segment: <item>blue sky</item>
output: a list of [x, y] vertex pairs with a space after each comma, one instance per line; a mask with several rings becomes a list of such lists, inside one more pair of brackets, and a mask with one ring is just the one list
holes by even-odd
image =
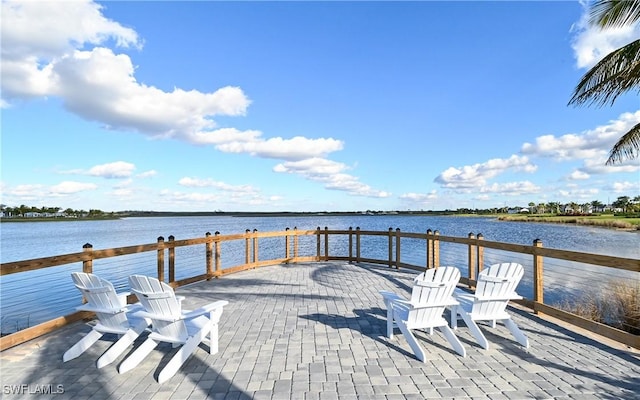
[[640, 37], [638, 27], [602, 32], [586, 26], [586, 6], [580, 2], [104, 2], [30, 2], [2, 1], [2, 203], [9, 206], [56, 206], [75, 209], [183, 211], [315, 211], [430, 210], [524, 206], [529, 203], [613, 201], [618, 197], [640, 195], [640, 160], [633, 160], [611, 167], [604, 164], [609, 151], [620, 136], [640, 121], [640, 105], [636, 91], [620, 98], [609, 108], [566, 106], [582, 74], [609, 51]]

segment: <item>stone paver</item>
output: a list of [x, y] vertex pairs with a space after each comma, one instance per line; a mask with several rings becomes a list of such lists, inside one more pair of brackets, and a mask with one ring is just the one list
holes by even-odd
[[400, 332], [391, 341], [385, 337], [386, 326], [384, 304], [378, 290], [389, 290], [408, 295], [415, 272], [339, 262], [323, 262], [263, 267], [180, 288], [176, 292], [187, 297], [183, 304], [191, 309], [220, 298], [229, 301], [220, 322], [219, 353], [211, 356], [203, 348], [196, 351], [173, 378], [161, 386], [156, 380], [159, 365], [166, 363], [175, 350], [162, 343], [135, 370], [119, 375], [116, 368], [128, 353], [99, 371], [94, 362], [111, 344], [110, 338], [100, 341], [77, 359], [62, 364], [61, 355], [90, 329], [83, 323], [73, 324], [56, 332], [0, 353], [1, 399], [206, 399], [430, 399], [640, 399], [640, 359], [637, 354], [614, 348], [518, 309], [511, 309], [514, 319], [529, 338], [532, 348], [526, 350], [513, 341], [505, 327], [483, 327], [492, 348], [481, 350], [462, 323], [456, 332], [466, 348], [468, 357], [462, 358], [454, 353], [439, 332], [417, 334], [427, 352], [426, 363], [418, 362]]

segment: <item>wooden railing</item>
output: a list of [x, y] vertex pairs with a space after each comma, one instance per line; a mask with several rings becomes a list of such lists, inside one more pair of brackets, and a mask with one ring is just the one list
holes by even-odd
[[[466, 264], [466, 276], [461, 279], [461, 283], [472, 288], [475, 284], [477, 275], [486, 264], [485, 255], [487, 249], [512, 253], [531, 258], [530, 269], [533, 285], [533, 297], [518, 302], [538, 313], [543, 313], [633, 347], [640, 348], [640, 337], [604, 324], [592, 321], [544, 303], [544, 258], [583, 263], [632, 273], [637, 282], [640, 271], [640, 260], [547, 248], [543, 247], [542, 241], [536, 239], [532, 245], [525, 245], [487, 241], [481, 234], [464, 237], [441, 236], [436, 230], [423, 233], [405, 233], [391, 228], [387, 231], [366, 231], [358, 229], [334, 230], [318, 228], [314, 230], [291, 230], [268, 232], [247, 231], [239, 234], [223, 235], [206, 233], [204, 237], [181, 240], [169, 236], [167, 242], [160, 236], [156, 243], [99, 250], [94, 250], [90, 244], [84, 244], [82, 252], [0, 264], [0, 276], [14, 274], [77, 263], [82, 263], [83, 272], [92, 272], [94, 260], [105, 259], [141, 253], [156, 253], [158, 279], [167, 282], [173, 287], [221, 277], [228, 274], [274, 264], [344, 260], [348, 262], [378, 264], [397, 269], [401, 268], [422, 271], [426, 268], [438, 268], [441, 264], [441, 248], [444, 243], [455, 245], [457, 254], [462, 254]], [[0, 351], [53, 331], [70, 323], [92, 317], [88, 312], [74, 312], [2, 337], [0, 341]], [[176, 280], [176, 248], [203, 246], [202, 274]], [[244, 263], [222, 268], [222, 242], [244, 241]], [[402, 258], [403, 243], [411, 239], [424, 241], [424, 261], [418, 264], [405, 262]], [[260, 238], [284, 238], [284, 246], [280, 250], [282, 255], [269, 259], [259, 259]], [[363, 254], [364, 244], [373, 239], [387, 244], [386, 258], [380, 258], [379, 253]], [[315, 252], [300, 254], [299, 241], [301, 237], [315, 237]], [[338, 243], [342, 244], [346, 241], [347, 251], [342, 255], [330, 254], [330, 244]]]

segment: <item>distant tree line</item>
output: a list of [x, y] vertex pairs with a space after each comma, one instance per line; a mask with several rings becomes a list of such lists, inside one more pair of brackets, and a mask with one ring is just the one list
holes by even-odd
[[[567, 203], [554, 202], [542, 203], [529, 202], [527, 206], [508, 206], [486, 209], [478, 209], [460, 208], [456, 210], [424, 211], [378, 211], [368, 210], [364, 212], [353, 211], [342, 214], [366, 214], [373, 215], [396, 214], [413, 214], [420, 213], [444, 215], [451, 214], [499, 214], [518, 213], [570, 215], [608, 213], [621, 214], [640, 214], [640, 196], [631, 197], [627, 196], [620, 196], [610, 204], [605, 204], [598, 200], [584, 203], [571, 202]], [[222, 211], [189, 213], [190, 212], [167, 212], [133, 211], [107, 212], [98, 209], [76, 210], [69, 208], [63, 210], [61, 207], [50, 207], [46, 206], [40, 207], [21, 205], [17, 207], [9, 207], [0, 203], [0, 216], [4, 218], [114, 218], [128, 216], [192, 215], [211, 215], [246, 214], [241, 212], [237, 213], [226, 213]], [[316, 215], [316, 212], [288, 213], [282, 215]], [[266, 213], [255, 213], [255, 215], [274, 213], [264, 212]]]
[[76, 210], [69, 208], [63, 210], [62, 207], [55, 207], [45, 206], [39, 207], [23, 205], [15, 207], [10, 207], [0, 203], [0, 215], [4, 218], [98, 218], [116, 215], [112, 212], [110, 214], [98, 209], [81, 210]]

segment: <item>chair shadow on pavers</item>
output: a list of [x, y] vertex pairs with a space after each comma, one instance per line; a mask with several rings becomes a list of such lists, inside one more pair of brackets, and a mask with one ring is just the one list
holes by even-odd
[[223, 311], [223, 307], [229, 303], [223, 300], [213, 302], [192, 311], [182, 310], [181, 303], [171, 287], [155, 278], [141, 275], [131, 275], [129, 281], [132, 291], [138, 298], [144, 309], [136, 314], [152, 321], [152, 331], [144, 342], [121, 363], [118, 372], [123, 373], [135, 368], [160, 342], [169, 342], [175, 347], [181, 346], [168, 363], [161, 370], [158, 376], [158, 382], [162, 383], [171, 378], [207, 337], [209, 338], [209, 354], [216, 354], [218, 350], [218, 323]]
[[106, 334], [114, 334], [119, 336], [118, 340], [105, 352], [99, 357], [96, 363], [97, 367], [101, 368], [111, 363], [130, 346], [151, 323], [150, 319], [135, 316], [135, 311], [142, 311], [141, 304], [127, 305], [126, 299], [129, 293], [117, 293], [112, 283], [93, 274], [81, 272], [73, 272], [71, 276], [75, 286], [82, 294], [86, 304], [79, 306], [76, 310], [94, 312], [97, 318], [97, 322], [90, 332], [64, 353], [62, 361], [67, 362], [80, 356]]

